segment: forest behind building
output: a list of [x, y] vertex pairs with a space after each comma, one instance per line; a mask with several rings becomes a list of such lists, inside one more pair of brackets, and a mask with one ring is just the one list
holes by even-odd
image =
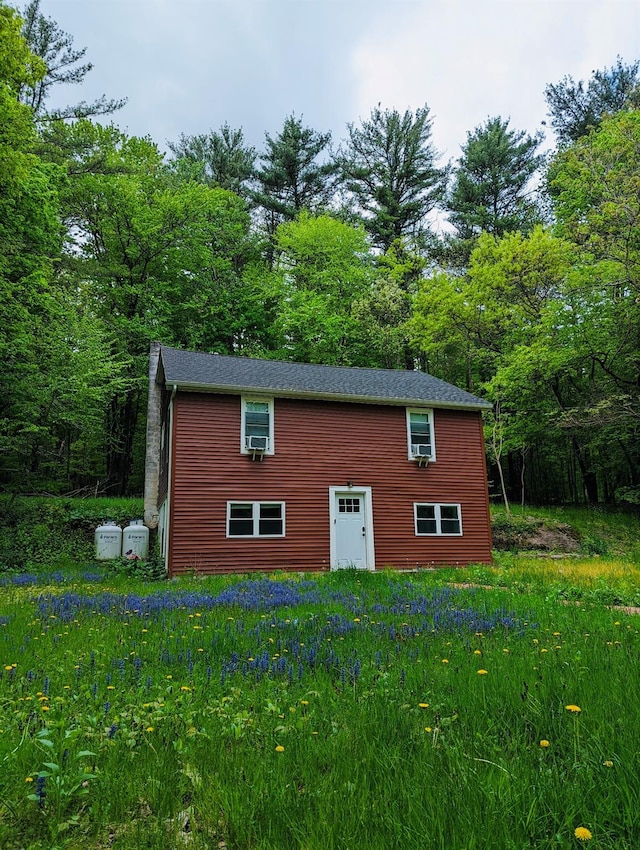
[[[83, 52], [33, 0], [20, 11], [0, 0], [0, 488], [10, 492], [136, 494], [142, 490], [148, 353], [151, 341], [206, 352], [349, 366], [424, 370], [492, 402], [485, 426], [492, 495], [526, 503], [640, 503], [640, 62], [620, 59], [583, 80], [550, 81], [545, 91], [549, 138], [520, 129], [499, 114], [468, 130], [458, 158], [446, 163], [434, 147], [427, 86], [424, 107], [403, 112], [378, 104], [366, 118], [348, 124], [340, 140], [291, 113], [258, 150], [247, 143], [241, 129], [226, 124], [203, 135], [180, 135], [165, 154], [155, 140], [126, 135], [116, 124], [121, 100], [73, 103], [73, 87], [92, 69]], [[69, 91], [69, 107], [50, 109], [51, 91]]]

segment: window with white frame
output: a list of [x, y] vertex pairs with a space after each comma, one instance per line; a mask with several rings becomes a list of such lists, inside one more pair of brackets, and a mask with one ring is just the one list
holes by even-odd
[[285, 502], [227, 502], [227, 537], [283, 537], [285, 533]]
[[411, 460], [427, 459], [431, 461], [435, 461], [435, 443], [433, 409], [406, 409], [407, 425], [408, 455]]
[[246, 398], [242, 397], [241, 435], [241, 453], [246, 454], [252, 454], [259, 453], [269, 455], [274, 454], [274, 404], [272, 398]]
[[442, 536], [446, 535], [457, 536], [462, 536], [461, 509], [459, 504], [414, 503], [415, 532], [417, 536], [431, 535]]

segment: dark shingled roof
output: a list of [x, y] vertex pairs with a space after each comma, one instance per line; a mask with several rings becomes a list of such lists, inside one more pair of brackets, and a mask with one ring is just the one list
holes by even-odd
[[191, 352], [162, 346], [157, 380], [169, 387], [201, 392], [244, 393], [258, 392], [280, 397], [312, 398], [370, 403], [430, 405], [474, 409], [491, 408], [490, 404], [471, 394], [423, 372], [330, 366]]

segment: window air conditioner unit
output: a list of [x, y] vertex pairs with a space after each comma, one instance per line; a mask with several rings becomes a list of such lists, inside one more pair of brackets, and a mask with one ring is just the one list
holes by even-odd
[[416, 458], [429, 460], [431, 456], [431, 448], [429, 444], [413, 444], [411, 447], [411, 452], [413, 457]]
[[267, 452], [268, 447], [268, 437], [260, 436], [248, 436], [246, 439], [246, 449], [252, 452], [259, 453]]

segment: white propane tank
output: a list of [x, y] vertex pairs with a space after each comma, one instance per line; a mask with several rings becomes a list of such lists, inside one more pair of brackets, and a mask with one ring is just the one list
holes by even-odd
[[122, 529], [115, 522], [107, 521], [96, 529], [95, 534], [95, 556], [97, 560], [107, 560], [120, 557], [121, 553]]
[[124, 529], [122, 539], [122, 555], [126, 557], [131, 557], [136, 556], [142, 559], [148, 558], [149, 542], [149, 529], [144, 524], [142, 519], [130, 520], [129, 526]]

